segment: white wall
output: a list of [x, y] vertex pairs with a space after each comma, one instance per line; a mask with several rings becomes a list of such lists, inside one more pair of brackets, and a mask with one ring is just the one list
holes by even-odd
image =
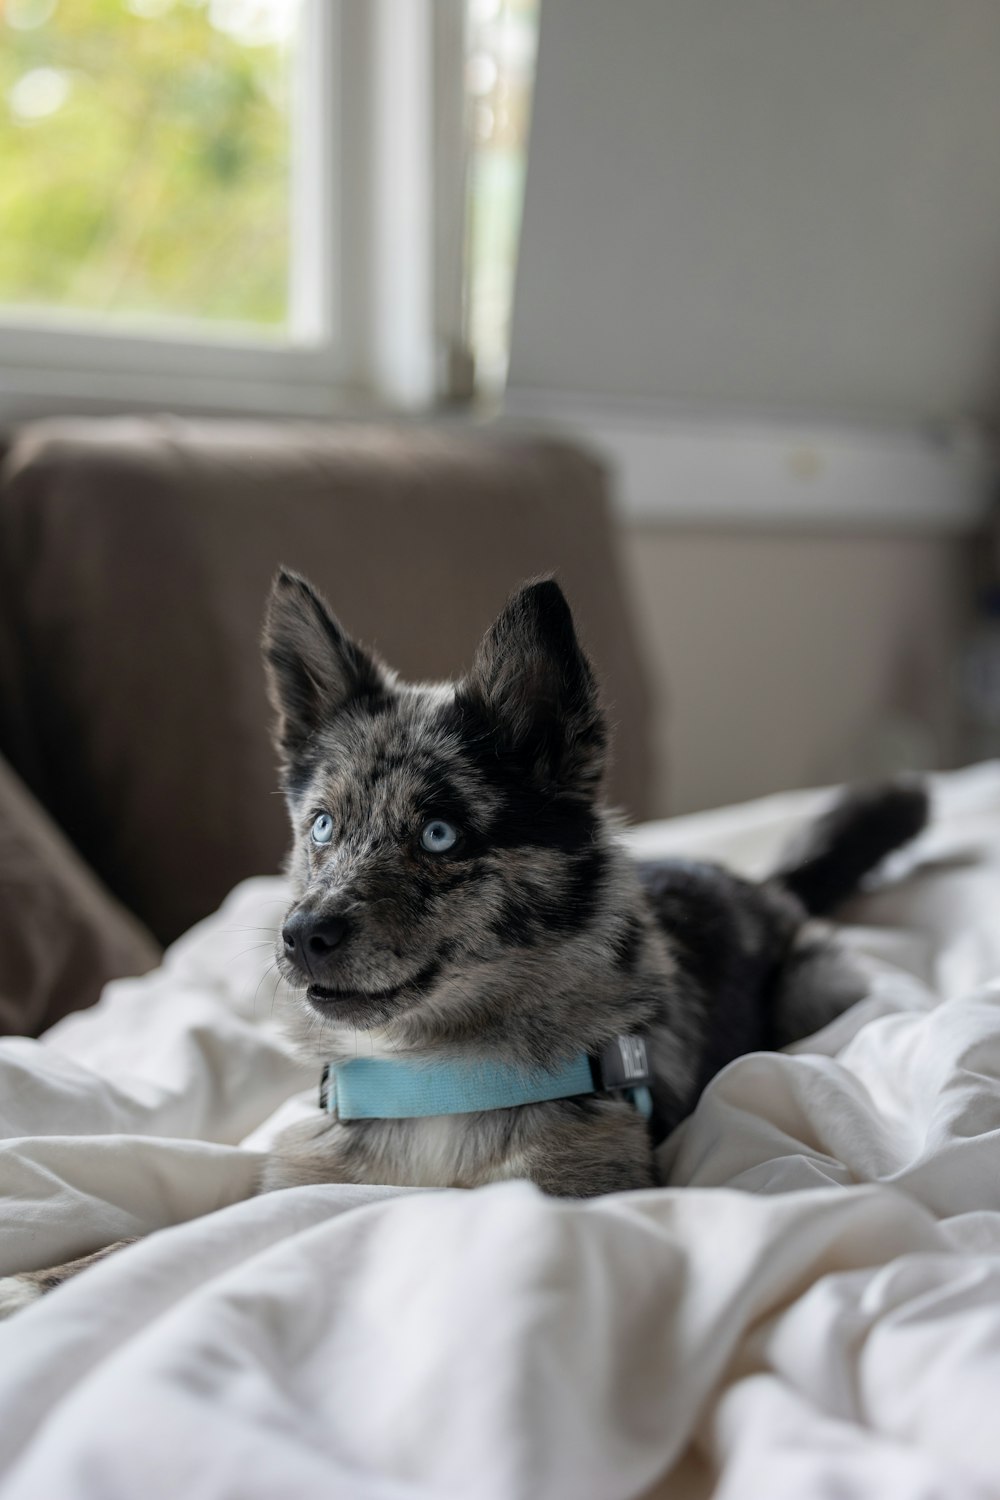
[[864, 421], [992, 412], [1000, 392], [1000, 5], [989, 0], [543, 0], [536, 94], [512, 341], [511, 381], [517, 387], [638, 395], [720, 409], [861, 415]]
[[975, 440], [976, 424], [995, 419], [1000, 401], [1000, 2], [983, 0], [542, 0], [537, 84], [512, 332], [510, 414], [548, 421], [589, 441], [606, 455], [622, 513], [626, 564], [655, 695], [660, 811], [685, 811], [790, 787], [839, 780], [901, 764], [950, 764], [960, 753], [953, 675], [973, 594], [972, 539], [997, 491], [995, 467]]
[[954, 764], [961, 751], [953, 669], [965, 634], [974, 545], [963, 540], [890, 536], [814, 536], [692, 531], [658, 526], [630, 526], [624, 534], [624, 563], [654, 696], [653, 738], [659, 778], [654, 802], [660, 815], [719, 805], [791, 787], [832, 783], [900, 768]]

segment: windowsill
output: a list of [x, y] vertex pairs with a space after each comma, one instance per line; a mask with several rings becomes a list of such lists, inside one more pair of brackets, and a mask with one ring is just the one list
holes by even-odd
[[167, 410], [185, 416], [239, 416], [301, 418], [323, 418], [362, 410], [371, 405], [362, 394], [331, 381], [297, 380], [275, 376], [250, 379], [211, 374], [193, 375], [177, 372], [101, 371], [67, 368], [6, 367], [0, 364], [0, 427], [49, 416], [104, 416]]

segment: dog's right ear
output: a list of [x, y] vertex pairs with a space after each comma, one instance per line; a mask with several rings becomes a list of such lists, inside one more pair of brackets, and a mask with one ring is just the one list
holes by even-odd
[[331, 723], [349, 702], [362, 698], [374, 699], [384, 695], [390, 683], [382, 666], [344, 631], [320, 595], [306, 579], [283, 567], [273, 582], [266, 610], [263, 638], [263, 651], [269, 694], [276, 713], [275, 740], [286, 776], [292, 776], [307, 761], [310, 742], [320, 728]]

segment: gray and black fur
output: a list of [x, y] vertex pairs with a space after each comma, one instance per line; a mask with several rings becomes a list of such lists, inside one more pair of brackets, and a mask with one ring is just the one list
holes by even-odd
[[[294, 839], [290, 868], [295, 893], [278, 956], [284, 977], [304, 991], [300, 1033], [317, 1058], [374, 1054], [489, 1058], [515, 1064], [552, 1066], [628, 1032], [647, 1035], [655, 1064], [654, 1111], [649, 1127], [620, 1097], [591, 1097], [437, 1120], [339, 1122], [320, 1115], [286, 1135], [268, 1172], [266, 1186], [326, 1179], [465, 1186], [525, 1175], [551, 1193], [582, 1195], [650, 1185], [656, 1181], [653, 1148], [692, 1108], [710, 1077], [745, 1051], [784, 1045], [818, 1028], [859, 994], [834, 973], [829, 942], [814, 943], [807, 919], [839, 903], [892, 850], [921, 830], [927, 815], [926, 792], [917, 784], [893, 783], [848, 795], [770, 880], [755, 885], [709, 864], [669, 861], [645, 866], [632, 860], [601, 797], [609, 737], [592, 670], [577, 641], [568, 604], [552, 579], [531, 583], [515, 594], [486, 635], [468, 674], [452, 685], [407, 686], [347, 636], [306, 580], [283, 571], [272, 591], [265, 634], [265, 652]], [[425, 853], [418, 838], [428, 819], [444, 819], [461, 831], [453, 850]], [[326, 850], [311, 843], [310, 826], [321, 812], [332, 817], [336, 831]]]
[[[318, 1062], [357, 1055], [482, 1058], [549, 1067], [631, 1032], [646, 1035], [654, 1064], [653, 1115], [649, 1123], [620, 1096], [593, 1096], [439, 1119], [340, 1121], [320, 1112], [282, 1134], [260, 1188], [332, 1181], [468, 1187], [525, 1176], [549, 1193], [583, 1196], [656, 1184], [654, 1147], [689, 1113], [709, 1079], [730, 1060], [753, 1049], [782, 1046], [817, 1029], [861, 994], [835, 943], [813, 937], [810, 918], [834, 908], [889, 853], [924, 827], [928, 801], [921, 785], [897, 782], [850, 793], [807, 832], [771, 878], [757, 885], [704, 862], [635, 863], [601, 797], [609, 737], [592, 670], [576, 639], [570, 610], [555, 581], [541, 580], [518, 590], [487, 633], [468, 674], [455, 683], [408, 686], [348, 636], [307, 581], [283, 570], [272, 587], [263, 646], [293, 837], [289, 868], [294, 895], [279, 938], [278, 967], [301, 997], [292, 1025]], [[0, 1282], [0, 1315], [20, 1308], [91, 1260]], [[419, 835], [429, 820], [446, 820], [460, 834], [444, 854], [425, 851]], [[333, 839], [319, 848], [310, 831], [323, 813], [333, 819]]]

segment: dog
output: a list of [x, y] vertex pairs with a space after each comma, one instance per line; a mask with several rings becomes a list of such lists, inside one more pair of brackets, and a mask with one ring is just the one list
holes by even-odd
[[484, 637], [469, 673], [453, 685], [408, 686], [346, 634], [315, 590], [293, 572], [280, 573], [268, 604], [264, 650], [293, 841], [289, 868], [294, 894], [279, 940], [278, 962], [285, 979], [303, 994], [303, 1042], [334, 1063], [364, 1053], [375, 1058], [480, 1061], [526, 1073], [557, 1070], [573, 1057], [602, 1058], [621, 1038], [642, 1038], [651, 1107], [646, 1116], [614, 1087], [520, 1106], [426, 1117], [342, 1121], [327, 1112], [294, 1127], [278, 1143], [263, 1186], [339, 1181], [471, 1187], [512, 1177], [528, 1177], [547, 1193], [580, 1197], [656, 1184], [655, 1147], [690, 1112], [710, 1077], [740, 1053], [785, 1045], [818, 1029], [860, 994], [857, 980], [826, 941], [811, 940], [809, 918], [833, 909], [883, 858], [925, 826], [928, 796], [920, 784], [897, 782], [849, 794], [763, 884], [752, 884], [711, 865], [679, 861], [638, 867], [622, 843], [620, 822], [601, 799], [610, 738], [593, 671], [578, 642], [569, 605], [552, 578], [530, 583], [515, 593]]
[[[850, 792], [812, 826], [768, 879], [755, 884], [710, 864], [682, 860], [636, 863], [602, 794], [609, 753], [608, 720], [564, 595], [551, 577], [529, 583], [514, 594], [482, 640], [470, 670], [455, 683], [409, 685], [347, 634], [314, 587], [292, 571], [279, 572], [268, 602], [263, 645], [283, 787], [293, 832], [288, 867], [293, 896], [278, 938], [278, 968], [300, 999], [290, 1024], [327, 1074], [322, 1108], [278, 1137], [259, 1190], [332, 1182], [467, 1187], [526, 1177], [548, 1194], [581, 1197], [658, 1185], [655, 1149], [692, 1109], [709, 1079], [741, 1053], [786, 1045], [821, 1028], [861, 995], [864, 984], [828, 933], [816, 937], [814, 918], [835, 909], [888, 854], [921, 832], [929, 810], [923, 784], [902, 779]], [[76, 1265], [11, 1279], [22, 1304], [58, 1282]]]

